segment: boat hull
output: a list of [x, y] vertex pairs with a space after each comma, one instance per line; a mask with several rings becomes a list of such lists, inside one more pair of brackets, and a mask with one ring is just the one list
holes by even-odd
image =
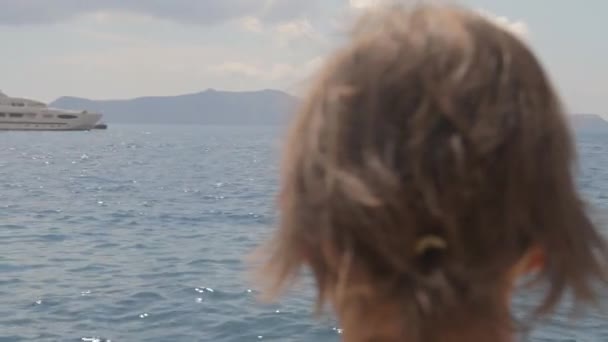
[[30, 111], [26, 113], [19, 112], [13, 108], [10, 112], [8, 111], [3, 112], [0, 107], [0, 130], [7, 131], [67, 131], [90, 130], [94, 128], [103, 115], [96, 113], [57, 111], [46, 111], [34, 112]]

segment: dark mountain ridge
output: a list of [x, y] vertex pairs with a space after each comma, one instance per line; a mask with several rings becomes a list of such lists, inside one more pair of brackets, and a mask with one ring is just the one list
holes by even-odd
[[298, 101], [294, 96], [275, 90], [266, 90], [246, 92], [229, 92], [210, 89], [205, 91], [197, 93], [173, 96], [154, 96], [120, 100], [93, 100], [75, 97], [62, 97], [49, 104], [53, 107], [68, 109], [98, 111], [104, 113], [103, 121], [110, 123], [165, 124], [215, 124], [238, 125], [256, 125], [281, 124], [289, 117]]
[[[84, 110], [99, 111], [103, 113], [103, 121], [109, 123], [152, 124], [210, 124], [233, 125], [277, 125], [285, 123], [293, 113], [299, 101], [297, 97], [278, 90], [266, 90], [242, 92], [220, 91], [211, 89], [202, 92], [173, 96], [152, 96], [118, 100], [93, 100], [75, 97], [62, 97], [49, 104], [53, 107], [77, 110]], [[595, 114], [576, 114], [569, 116], [571, 126], [578, 132], [608, 132], [608, 122], [600, 116]]]

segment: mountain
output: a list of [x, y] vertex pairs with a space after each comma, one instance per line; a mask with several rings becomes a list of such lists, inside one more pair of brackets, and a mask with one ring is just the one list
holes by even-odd
[[168, 124], [211, 124], [234, 125], [272, 125], [284, 123], [292, 113], [298, 101], [294, 96], [275, 90], [266, 90], [246, 92], [232, 92], [209, 89], [198, 93], [174, 96], [143, 97], [124, 100], [95, 100], [73, 97], [62, 97], [52, 102], [49, 106], [66, 109], [99, 111], [104, 114], [103, 121], [107, 123]]
[[[95, 100], [73, 97], [62, 97], [52, 102], [49, 106], [68, 109], [99, 111], [104, 114], [103, 121], [110, 123], [161, 124], [212, 124], [235, 125], [273, 125], [285, 123], [290, 117], [298, 103], [298, 98], [277, 90], [265, 90], [245, 92], [232, 92], [209, 89], [203, 92], [174, 96], [143, 97], [124, 100]], [[569, 116], [570, 122], [577, 133], [591, 133], [608, 132], [608, 122], [598, 115], [592, 114], [578, 114]]]
[[574, 130], [578, 133], [595, 133], [608, 132], [608, 122], [600, 116], [595, 114], [577, 114], [570, 116], [570, 123]]

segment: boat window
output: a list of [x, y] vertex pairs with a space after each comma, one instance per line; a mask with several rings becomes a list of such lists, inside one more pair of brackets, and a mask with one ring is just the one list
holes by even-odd
[[35, 118], [36, 116], [36, 114], [34, 113], [27, 113], [26, 112], [25, 117], [30, 118]]
[[61, 114], [57, 116], [58, 118], [65, 119], [74, 119], [78, 117], [75, 115], [63, 114]]
[[51, 114], [43, 114], [43, 117], [46, 118], [51, 118], [54, 116]]
[[24, 103], [20, 102], [14, 102], [13, 101], [12, 106], [19, 107], [24, 107], [25, 105]]
[[0, 117], [4, 117], [7, 115], [4, 113], [0, 113]]
[[19, 118], [23, 117], [23, 114], [21, 113], [10, 113], [9, 115], [10, 117]]

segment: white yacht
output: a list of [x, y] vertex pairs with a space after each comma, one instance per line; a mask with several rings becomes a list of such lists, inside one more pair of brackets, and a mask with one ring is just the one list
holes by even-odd
[[90, 112], [85, 110], [81, 111], [76, 111], [52, 108], [47, 106], [45, 103], [33, 100], [22, 98], [9, 97], [0, 91], [0, 130], [89, 130], [93, 129], [102, 117], [101, 113]]

